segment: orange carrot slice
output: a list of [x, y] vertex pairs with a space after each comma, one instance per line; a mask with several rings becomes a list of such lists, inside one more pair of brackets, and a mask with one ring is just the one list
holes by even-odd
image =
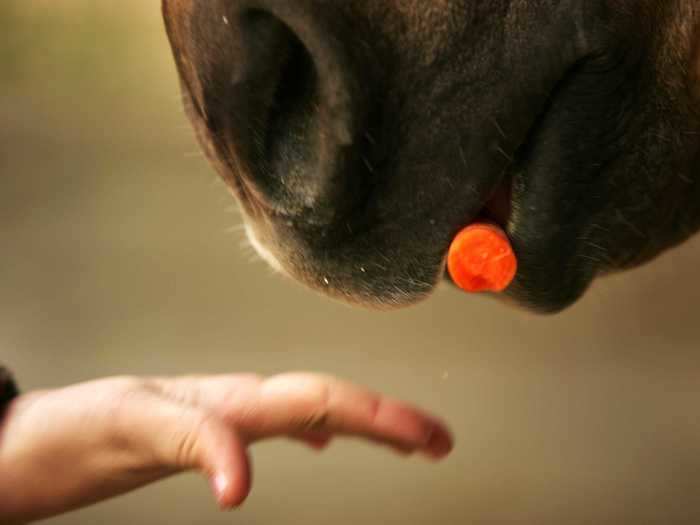
[[517, 259], [507, 236], [503, 230], [494, 224], [486, 223], [476, 223], [467, 227], [458, 234], [451, 245], [448, 256], [448, 270], [455, 284], [467, 292], [503, 292], [514, 280], [517, 270]]

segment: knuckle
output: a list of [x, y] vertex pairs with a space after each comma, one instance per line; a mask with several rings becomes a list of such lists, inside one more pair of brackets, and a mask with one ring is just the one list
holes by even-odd
[[302, 429], [309, 431], [321, 430], [329, 424], [330, 414], [331, 388], [329, 384], [323, 381], [317, 379], [311, 382], [302, 399], [305, 405], [308, 406], [308, 411], [302, 419]]
[[177, 435], [174, 450], [174, 462], [177, 467], [182, 468], [188, 468], [195, 467], [198, 462], [200, 449], [202, 442], [214, 431], [215, 421], [213, 415], [207, 412], [199, 411], [196, 415], [192, 424], [186, 429], [181, 434]]
[[327, 427], [329, 418], [327, 411], [322, 410], [318, 410], [301, 419], [299, 427], [303, 432], [311, 432], [320, 431]]
[[332, 379], [319, 375], [304, 373], [292, 373], [274, 376], [266, 380], [264, 387], [265, 395], [275, 399], [284, 399], [284, 403], [289, 409], [288, 425], [297, 430], [305, 432], [322, 430], [331, 425], [332, 413], [332, 404], [335, 387]]
[[379, 396], [372, 396], [368, 403], [368, 419], [370, 427], [375, 427], [377, 423], [380, 413], [382, 409], [383, 401]]

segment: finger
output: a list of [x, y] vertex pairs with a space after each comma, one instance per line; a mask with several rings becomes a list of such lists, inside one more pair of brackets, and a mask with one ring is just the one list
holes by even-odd
[[428, 457], [437, 460], [441, 459], [448, 455], [452, 450], [454, 446], [454, 438], [444, 423], [438, 420], [436, 420], [433, 434], [424, 450]]
[[[453, 440], [444, 423], [408, 405], [384, 397], [365, 389], [330, 377], [304, 373], [279, 375], [266, 380], [257, 375], [247, 374], [166, 378], [156, 380], [159, 390], [180, 401], [184, 400], [218, 410], [236, 425], [242, 425], [249, 440], [307, 431], [311, 428], [332, 425], [331, 432], [358, 435], [375, 442], [388, 445], [404, 454], [420, 449], [431, 458], [439, 459], [451, 452]], [[423, 427], [422, 431], [431, 434], [424, 446], [416, 445], [415, 427]], [[331, 410], [331, 418], [326, 422], [323, 413], [326, 409]], [[408, 427], [414, 426], [413, 439], [404, 435], [412, 432]], [[367, 424], [367, 412], [376, 419]], [[338, 407], [331, 403], [332, 399], [338, 400]], [[342, 424], [345, 414], [350, 417]]]
[[415, 408], [360, 387], [332, 378], [309, 374], [285, 374], [265, 380], [256, 387], [256, 395], [249, 397], [248, 406], [237, 406], [237, 413], [232, 414], [242, 432], [252, 440], [309, 431], [360, 436], [371, 440], [389, 443], [406, 450], [422, 450], [434, 457], [441, 458], [452, 449], [452, 438], [443, 423]]
[[251, 483], [250, 464], [244, 442], [234, 429], [207, 411], [180, 405], [155, 396], [150, 400], [142, 403], [134, 415], [142, 421], [132, 421], [131, 433], [137, 433], [142, 441], [150, 446], [157, 467], [168, 467], [177, 470], [197, 469], [207, 476], [218, 503], [223, 508], [230, 508], [240, 505], [246, 498], [250, 490]]
[[[173, 378], [165, 377], [151, 378], [149, 382], [157, 392], [173, 400], [195, 406], [205, 407], [226, 414], [245, 412], [253, 405], [252, 401], [257, 400], [260, 384], [265, 380], [261, 377], [253, 374], [234, 374], [209, 376], [195, 375], [181, 376]], [[316, 450], [322, 450], [326, 448], [332, 439], [332, 434], [310, 431], [297, 433], [289, 436], [292, 440], [300, 442]]]
[[251, 486], [251, 475], [250, 462], [246, 449], [246, 445], [235, 432], [222, 422], [215, 420], [208, 420], [198, 431], [199, 436], [193, 438], [197, 443], [193, 452], [193, 467], [202, 470], [209, 478], [213, 492], [220, 506], [226, 509], [240, 506], [248, 496]]

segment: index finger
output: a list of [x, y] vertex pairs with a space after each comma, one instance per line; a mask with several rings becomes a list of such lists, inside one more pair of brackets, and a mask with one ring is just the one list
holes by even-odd
[[445, 457], [452, 449], [452, 437], [444, 424], [436, 418], [412, 406], [350, 383], [331, 377], [301, 373], [280, 375], [264, 380], [254, 387], [245, 403], [237, 403], [231, 416], [242, 433], [252, 440], [295, 434], [308, 431], [355, 436], [392, 444], [408, 451], [421, 450], [436, 458]]

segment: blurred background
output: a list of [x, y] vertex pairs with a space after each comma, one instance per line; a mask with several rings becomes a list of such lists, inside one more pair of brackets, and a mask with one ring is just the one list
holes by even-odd
[[459, 444], [452, 458], [439, 465], [401, 458], [358, 442], [335, 443], [326, 454], [317, 455], [289, 442], [268, 443], [255, 448], [256, 488], [242, 511], [219, 515], [203, 481], [195, 476], [183, 476], [122, 498], [46, 522], [51, 525], [134, 524], [405, 524], [635, 524], [700, 523], [700, 278], [700, 238], [637, 271], [599, 281], [579, 305], [557, 317], [539, 318], [482, 298], [471, 298], [446, 288], [418, 307], [394, 313], [364, 311], [340, 305], [272, 274], [243, 242], [240, 218], [227, 191], [202, 158], [181, 110], [179, 92], [156, 1], [2, 0], [0, 8], [0, 358], [16, 372], [24, 388], [53, 387], [113, 374], [176, 374], [196, 372], [315, 370], [339, 375], [434, 409], [452, 423]]

